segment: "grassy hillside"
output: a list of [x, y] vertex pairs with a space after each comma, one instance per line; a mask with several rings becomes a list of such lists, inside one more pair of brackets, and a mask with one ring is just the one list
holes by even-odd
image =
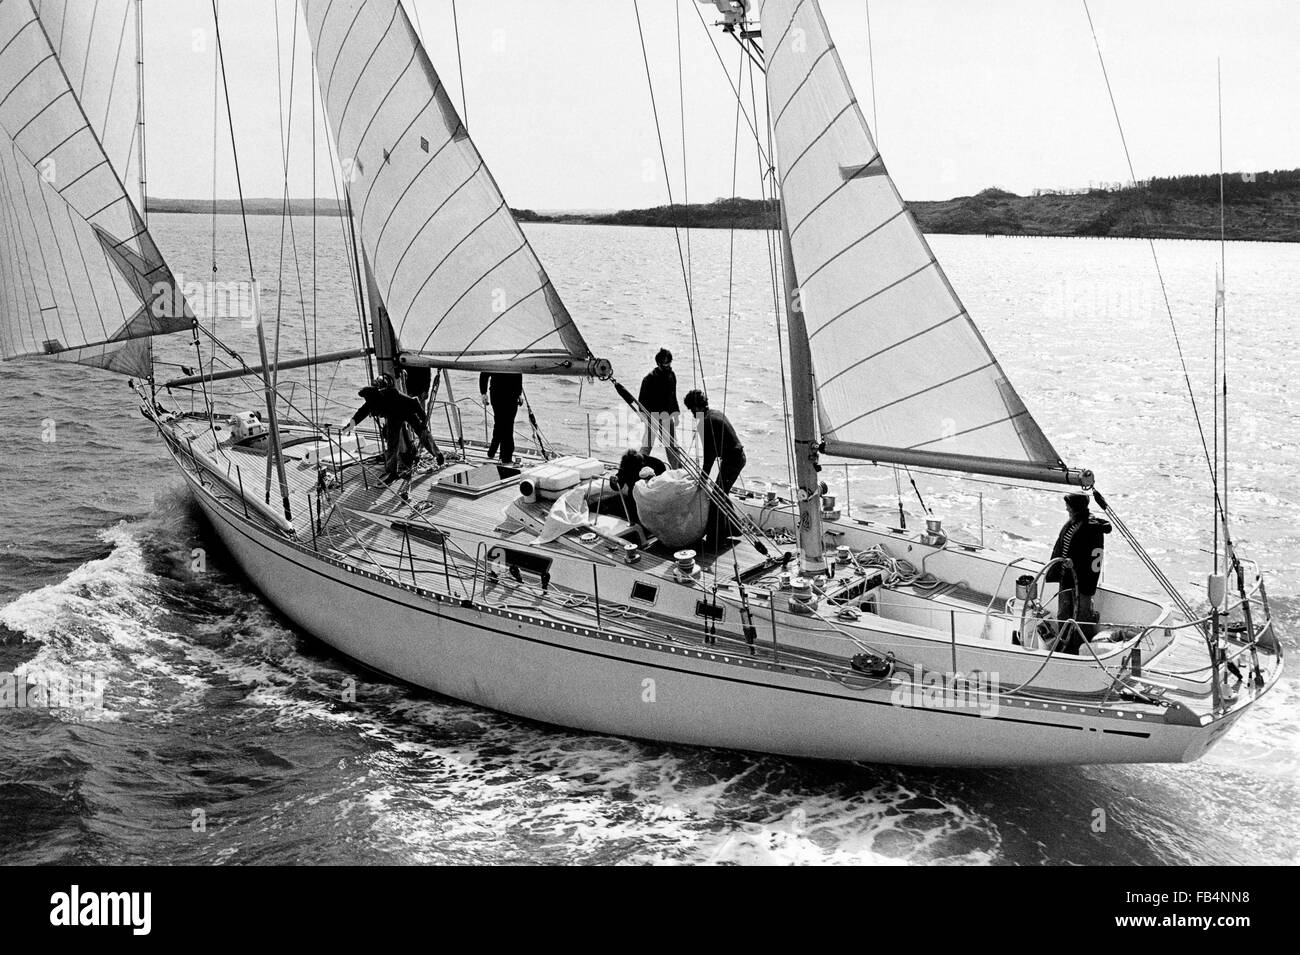
[[[974, 196], [908, 203], [922, 230], [931, 233], [1049, 236], [1089, 236], [1217, 239], [1219, 232], [1219, 183], [1217, 174], [1156, 178], [1140, 186], [1113, 190], [1095, 189], [1071, 193], [1023, 196], [991, 187]], [[1300, 173], [1300, 169], [1249, 174], [1234, 173], [1225, 178], [1225, 233], [1229, 239], [1265, 241], [1300, 241]], [[737, 198], [687, 206], [669, 206], [604, 213], [541, 214], [528, 209], [514, 210], [520, 222], [759, 229], [776, 227], [778, 219], [775, 205], [759, 200]], [[214, 205], [210, 200], [149, 199], [149, 211], [211, 214]], [[282, 199], [250, 199], [245, 202], [248, 214], [279, 215]], [[321, 199], [315, 204], [318, 214], [341, 214], [334, 200]], [[239, 213], [238, 200], [217, 200], [216, 211], [221, 214]], [[293, 214], [311, 214], [311, 200], [296, 199], [290, 203]]]
[[[908, 203], [923, 232], [935, 233], [1052, 236], [1097, 236], [1217, 239], [1219, 226], [1219, 187], [1217, 174], [1154, 179], [1142, 186], [1116, 190], [1095, 189], [1072, 194], [1022, 196], [992, 187], [974, 196]], [[1225, 234], [1231, 239], [1270, 241], [1300, 241], [1300, 170], [1243, 175], [1236, 172], [1225, 179]], [[778, 216], [770, 203], [747, 199], [722, 199], [709, 204], [621, 211], [605, 214], [542, 215], [520, 210], [521, 221], [714, 228], [775, 228]]]

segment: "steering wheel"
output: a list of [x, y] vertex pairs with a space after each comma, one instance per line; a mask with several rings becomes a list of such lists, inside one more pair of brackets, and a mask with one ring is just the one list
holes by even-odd
[[[1032, 634], [1027, 632], [1025, 628], [1025, 622], [1030, 601], [1025, 600], [1021, 609], [1019, 630], [1021, 645], [1027, 649], [1040, 649], [1036, 625]], [[1067, 557], [1056, 557], [1048, 561], [1036, 574], [1030, 588], [1032, 592], [1037, 593], [1039, 585], [1049, 570], [1057, 564], [1062, 564], [1069, 572], [1072, 580], [1074, 576], [1074, 569]], [[1053, 643], [1059, 638], [1059, 634], [1052, 638]], [[1042, 647], [1051, 650], [1054, 646]], [[1057, 598], [1059, 604], [1059, 588]]]

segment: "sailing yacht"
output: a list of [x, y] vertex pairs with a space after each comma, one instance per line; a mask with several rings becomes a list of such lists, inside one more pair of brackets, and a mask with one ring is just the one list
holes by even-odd
[[[438, 438], [447, 455], [388, 483], [376, 434], [348, 434], [288, 407], [277, 374], [312, 361], [364, 360], [400, 381], [415, 367], [434, 372], [432, 405], [451, 403], [449, 371], [566, 375], [617, 383], [611, 362], [593, 353], [508, 206], [398, 0], [301, 0], [333, 147], [352, 162], [345, 200], [369, 325], [355, 349], [280, 362], [257, 324], [261, 365], [160, 379], [150, 355], [154, 336], [201, 332], [144, 220], [143, 118], [128, 70], [104, 84], [85, 83], [106, 61], [89, 4], [0, 0], [0, 186], [3, 355], [80, 362], [125, 375], [214, 533], [264, 597], [303, 630], [362, 666], [446, 696], [562, 727], [660, 741], [834, 760], [955, 766], [1187, 761], [1203, 755], [1281, 676], [1282, 654], [1259, 568], [1230, 550], [1232, 576], [1212, 578], [1210, 609], [1197, 612], [1163, 577], [1159, 598], [1104, 584], [1095, 596], [1096, 624], [1059, 618], [1055, 564], [949, 539], [936, 521], [920, 533], [840, 512], [819, 477], [822, 456], [980, 475], [1087, 493], [1143, 555], [1086, 470], [1063, 461], [1003, 372], [902, 201], [864, 120], [816, 0], [719, 0], [720, 28], [749, 50], [765, 76], [786, 303], [795, 477], [792, 493], [704, 490], [739, 533], [714, 552], [668, 546], [609, 505], [610, 462], [529, 452], [509, 466], [454, 429]], [[171, 395], [236, 376], [261, 379], [265, 403], [255, 408], [184, 410]], [[118, 13], [125, 24], [131, 0], [103, 0]]]

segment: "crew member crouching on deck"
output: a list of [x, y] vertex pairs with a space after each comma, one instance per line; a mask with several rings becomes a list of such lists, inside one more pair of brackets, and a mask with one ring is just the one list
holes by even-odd
[[419, 444], [437, 458], [441, 458], [433, 442], [421, 403], [396, 389], [393, 376], [382, 374], [376, 377], [372, 386], [361, 389], [358, 393], [364, 403], [343, 426], [344, 434], [350, 434], [359, 423], [372, 416], [383, 421], [386, 471], [385, 481], [390, 482], [398, 476], [400, 458], [409, 457], [412, 463], [418, 455], [418, 449], [408, 449], [409, 442], [404, 433], [405, 426], [409, 425], [417, 436]]
[[[1104, 554], [1104, 538], [1113, 528], [1107, 520], [1093, 516], [1089, 509], [1090, 496], [1084, 492], [1064, 495], [1068, 517], [1059, 534], [1051, 555], [1053, 559], [1066, 558], [1067, 564], [1056, 563], [1047, 571], [1046, 580], [1060, 584], [1057, 617], [1062, 623], [1058, 631], [1062, 638], [1060, 652], [1077, 653], [1081, 648], [1083, 639], [1095, 636], [1098, 615], [1093, 609], [1093, 598], [1098, 589]], [[1065, 621], [1078, 621], [1078, 627]]]

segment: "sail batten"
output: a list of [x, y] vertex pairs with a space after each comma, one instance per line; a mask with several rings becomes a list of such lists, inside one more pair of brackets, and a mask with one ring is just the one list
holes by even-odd
[[0, 285], [5, 286], [7, 307], [1, 319], [0, 359], [32, 355], [72, 361], [143, 377], [151, 373], [148, 347], [127, 347], [131, 341], [190, 328], [194, 317], [142, 219], [143, 197], [125, 184], [140, 161], [137, 154], [138, 78], [133, 68], [135, 35], [128, 28], [133, 0], [101, 0], [93, 5], [47, 0], [36, 9], [29, 0], [0, 0], [0, 205], [9, 254], [0, 257]]
[[839, 453], [869, 452], [875, 460], [918, 456], [983, 466], [990, 461], [1029, 463], [1062, 473], [1063, 463], [1020, 399], [961, 302], [897, 190], [868, 127], [829, 34], [817, 0], [761, 0], [760, 21], [766, 44], [766, 82], [780, 187], [801, 311], [811, 354], [821, 438]]
[[586, 372], [590, 352], [479, 153], [398, 0], [301, 0], [312, 45], [325, 111], [358, 216], [356, 230], [402, 352], [428, 353], [444, 364], [450, 355], [481, 363], [484, 351], [507, 362], [540, 354], [563, 356], [576, 373]]

